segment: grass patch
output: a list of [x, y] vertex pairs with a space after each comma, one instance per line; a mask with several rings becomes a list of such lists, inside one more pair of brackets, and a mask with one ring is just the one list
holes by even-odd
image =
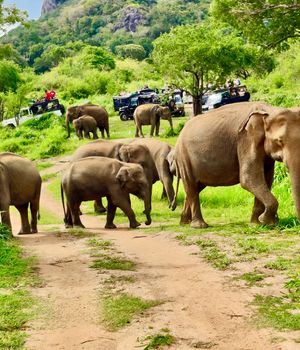
[[207, 239], [204, 239], [196, 241], [196, 244], [203, 250], [202, 255], [206, 261], [210, 262], [214, 267], [223, 270], [227, 269], [231, 264], [232, 262], [230, 258], [228, 258], [226, 254], [220, 250], [215, 242], [211, 240]]
[[87, 245], [91, 247], [96, 248], [107, 250], [107, 249], [111, 248], [112, 244], [112, 242], [107, 240], [98, 239], [94, 238], [95, 239], [90, 239], [87, 241]]
[[175, 343], [175, 337], [169, 333], [169, 329], [168, 331], [161, 330], [161, 332], [160, 333], [148, 336], [144, 339], [143, 344], [142, 346], [146, 346], [142, 349], [145, 350], [156, 349], [160, 349], [167, 346], [170, 346]]
[[108, 329], [112, 331], [115, 331], [127, 325], [137, 315], [141, 314], [148, 309], [152, 307], [156, 306], [161, 303], [157, 301], [149, 301], [136, 297], [126, 294], [115, 297], [105, 297], [102, 301], [103, 321]]
[[265, 279], [265, 275], [259, 272], [253, 271], [255, 272], [250, 272], [242, 274], [239, 278], [240, 279], [246, 281], [246, 283], [248, 286], [252, 286]]
[[109, 277], [109, 278], [104, 281], [105, 284], [114, 285], [118, 283], [133, 283], [135, 282], [135, 278], [132, 276], [117, 276], [113, 275]]
[[41, 176], [43, 182], [44, 182], [48, 181], [57, 177], [57, 173], [51, 173], [47, 174]]
[[115, 256], [110, 256], [104, 255], [99, 259], [95, 260], [91, 266], [91, 268], [99, 269], [112, 270], [116, 270], [131, 271], [135, 269], [136, 265], [133, 261], [127, 260], [127, 259]]
[[270, 249], [267, 243], [258, 239], [254, 237], [247, 237], [246, 239], [242, 238], [238, 239], [237, 243], [240, 250], [235, 254], [239, 255], [250, 254], [248, 253], [260, 254], [269, 253]]
[[52, 167], [54, 164], [55, 163], [47, 162], [39, 162], [36, 166], [39, 171]]
[[258, 308], [259, 315], [256, 318], [260, 325], [265, 326], [270, 326], [279, 330], [300, 330], [300, 313], [293, 313], [294, 310], [298, 311], [300, 307], [300, 303], [290, 302], [282, 297], [266, 296], [257, 295], [255, 299], [254, 303]]
[[280, 257], [277, 258], [277, 259], [270, 261], [269, 262], [265, 264], [265, 267], [272, 270], [277, 270], [282, 271], [287, 270], [291, 267], [292, 263], [292, 261], [291, 260]]

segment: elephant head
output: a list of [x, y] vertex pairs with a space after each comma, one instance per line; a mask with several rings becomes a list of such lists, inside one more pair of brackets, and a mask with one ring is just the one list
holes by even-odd
[[173, 129], [173, 126], [171, 112], [169, 108], [167, 107], [159, 106], [159, 105], [154, 107], [155, 109], [156, 115], [160, 118], [166, 120], [168, 120], [170, 124], [171, 129]]
[[292, 186], [292, 191], [296, 207], [297, 215], [298, 219], [300, 220], [300, 150], [300, 109], [269, 108], [264, 111], [255, 111], [250, 114], [249, 119], [256, 118], [256, 135], [260, 132], [264, 134], [263, 142], [266, 155], [274, 160], [282, 162], [287, 166], [290, 174]]
[[73, 106], [68, 108], [66, 116], [66, 121], [65, 119], [68, 135], [69, 138], [70, 136], [70, 128], [69, 124], [79, 117], [79, 108], [81, 108], [77, 106]]
[[144, 201], [145, 213], [147, 219], [145, 223], [146, 225], [150, 225], [152, 220], [150, 215], [151, 211], [151, 203], [150, 186], [144, 172], [143, 168], [138, 164], [127, 164], [122, 166], [118, 172], [116, 177], [120, 183], [121, 187], [125, 189], [129, 193], [133, 194]]

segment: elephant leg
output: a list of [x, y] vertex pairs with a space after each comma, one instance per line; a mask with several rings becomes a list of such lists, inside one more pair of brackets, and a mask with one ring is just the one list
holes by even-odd
[[107, 215], [107, 219], [105, 227], [107, 229], [115, 229], [116, 227], [117, 226], [113, 223], [113, 219], [114, 220], [117, 207], [111, 202], [110, 198], [108, 198], [108, 204]]
[[102, 202], [102, 198], [100, 196], [100, 198], [94, 201], [94, 209], [96, 213], [102, 213], [106, 212], [106, 208], [104, 207]]
[[99, 127], [99, 131], [100, 129], [102, 139], [104, 139], [105, 138], [104, 129], [103, 127]]
[[[252, 215], [253, 221], [255, 221], [257, 215], [257, 221], [262, 224], [271, 225], [276, 224], [276, 217], [278, 206], [278, 202], [271, 192], [270, 189], [273, 179], [273, 170], [271, 165], [270, 170], [262, 164], [260, 165], [255, 159], [255, 162], [248, 162], [242, 165], [240, 173], [240, 182], [242, 187], [255, 195], [255, 204]], [[263, 207], [264, 207], [263, 212], [259, 214]]]
[[135, 137], [139, 137], [139, 129], [137, 124], [136, 123], [136, 128]]
[[150, 136], [152, 137], [154, 133], [155, 127], [155, 122], [152, 122], [151, 125]]
[[98, 139], [97, 130], [93, 130], [93, 139]]
[[192, 219], [191, 213], [191, 209], [189, 204], [187, 200], [185, 198], [183, 210], [181, 216], [180, 225], [189, 224], [191, 223], [191, 217]]
[[144, 138], [144, 135], [142, 130], [142, 126], [140, 122], [137, 123], [138, 132], [140, 136], [140, 137]]
[[130, 204], [130, 199], [129, 195], [125, 195], [124, 193], [124, 195], [117, 198], [112, 198], [112, 202], [115, 206], [120, 208], [125, 214], [128, 218], [130, 223], [130, 228], [136, 228], [141, 225], [140, 224], [136, 219], [135, 213], [133, 211]]
[[86, 139], [90, 139], [90, 135], [88, 130], [84, 130], [84, 136]]
[[[258, 224], [260, 224], [259, 217], [265, 211], [265, 207], [263, 203], [256, 197], [255, 197], [253, 210], [252, 213], [251, 219], [251, 223]], [[265, 165], [264, 170], [265, 174], [265, 178], [269, 189], [271, 190], [272, 185], [274, 176], [274, 161], [272, 160], [268, 160]]]
[[[73, 226], [73, 222], [70, 208], [68, 204], [67, 203], [67, 208], [65, 220], [64, 219], [65, 223], [65, 227], [68, 228], [72, 228]], [[79, 211], [79, 215], [81, 215], [80, 213], [80, 209]]]
[[162, 162], [161, 160], [158, 166], [158, 170], [159, 176], [164, 188], [163, 194], [165, 194], [170, 204], [173, 202], [175, 194], [173, 186], [173, 176], [170, 172], [168, 163], [164, 158]]
[[1, 218], [2, 224], [6, 226], [11, 230], [12, 230], [11, 220], [10, 219], [9, 206], [1, 206], [0, 212], [1, 214]]
[[36, 233], [38, 232], [37, 225], [37, 219], [39, 208], [39, 201], [37, 200], [35, 201], [30, 203], [31, 219], [31, 231], [32, 233]]
[[158, 117], [158, 120], [156, 122], [156, 136], [159, 136], [160, 123], [160, 119]]
[[106, 134], [107, 134], [107, 138], [110, 138], [109, 126], [108, 124], [105, 128]]
[[191, 227], [194, 228], [207, 228], [208, 226], [206, 222], [204, 220], [202, 216], [199, 197], [199, 192], [200, 192], [206, 187], [200, 183], [197, 187], [197, 184], [193, 184], [189, 183], [188, 186], [185, 186], [186, 194], [186, 200], [189, 205], [190, 205], [191, 215]]
[[21, 228], [19, 232], [19, 234], [27, 234], [31, 233], [31, 228], [29, 223], [28, 214], [28, 203], [21, 205], [16, 207], [20, 214], [21, 218]]
[[85, 228], [81, 221], [79, 214], [80, 208], [80, 202], [73, 202], [75, 203], [70, 204], [70, 209], [72, 220], [72, 222], [74, 226], [78, 226], [84, 228]]

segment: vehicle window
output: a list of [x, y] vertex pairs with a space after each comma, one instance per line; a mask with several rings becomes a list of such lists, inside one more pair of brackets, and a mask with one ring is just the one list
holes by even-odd
[[182, 101], [181, 96], [180, 95], [176, 95], [175, 94], [174, 99], [176, 103], [181, 103]]
[[130, 102], [130, 105], [133, 106], [138, 106], [138, 97], [134, 98], [132, 98]]
[[217, 103], [221, 102], [222, 96], [222, 94], [213, 94], [209, 96], [207, 100], [207, 105], [213, 105]]

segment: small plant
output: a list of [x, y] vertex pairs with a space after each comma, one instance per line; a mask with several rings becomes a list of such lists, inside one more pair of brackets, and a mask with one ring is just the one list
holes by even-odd
[[87, 241], [87, 244], [90, 246], [95, 248], [106, 249], [110, 248], [112, 246], [112, 242], [107, 240], [98, 239], [94, 238]]
[[110, 256], [104, 255], [99, 259], [95, 260], [91, 266], [91, 268], [99, 269], [114, 270], [134, 270], [136, 265], [134, 262], [126, 259], [115, 256]]
[[[154, 335], [148, 336], [143, 341], [149, 343], [142, 349], [144, 350], [157, 349], [161, 349], [166, 346], [170, 346], [175, 343], [175, 338], [169, 332], [169, 330], [166, 331], [162, 330], [160, 331], [162, 332]], [[145, 345], [144, 343], [143, 346]]]
[[254, 271], [255, 272], [250, 272], [242, 274], [239, 278], [245, 281], [247, 281], [246, 282], [248, 286], [252, 286], [256, 284], [258, 282], [262, 281], [265, 277], [262, 273]]
[[102, 302], [103, 320], [106, 325], [110, 330], [114, 331], [118, 329], [123, 327], [131, 321], [136, 315], [141, 314], [146, 310], [157, 305], [162, 304], [157, 301], [149, 301], [136, 297], [126, 294], [122, 294], [122, 295], [115, 297], [110, 296], [103, 299]]
[[203, 256], [207, 261], [212, 263], [213, 266], [221, 270], [224, 270], [228, 268], [232, 262], [227, 256], [225, 253], [221, 252], [217, 245], [215, 241], [207, 239], [203, 239], [196, 241], [196, 244], [203, 249]]
[[265, 267], [269, 269], [276, 270], [281, 270], [279, 271], [287, 270], [291, 267], [292, 263], [290, 260], [280, 257], [276, 258], [278, 259], [269, 262], [265, 264]]

